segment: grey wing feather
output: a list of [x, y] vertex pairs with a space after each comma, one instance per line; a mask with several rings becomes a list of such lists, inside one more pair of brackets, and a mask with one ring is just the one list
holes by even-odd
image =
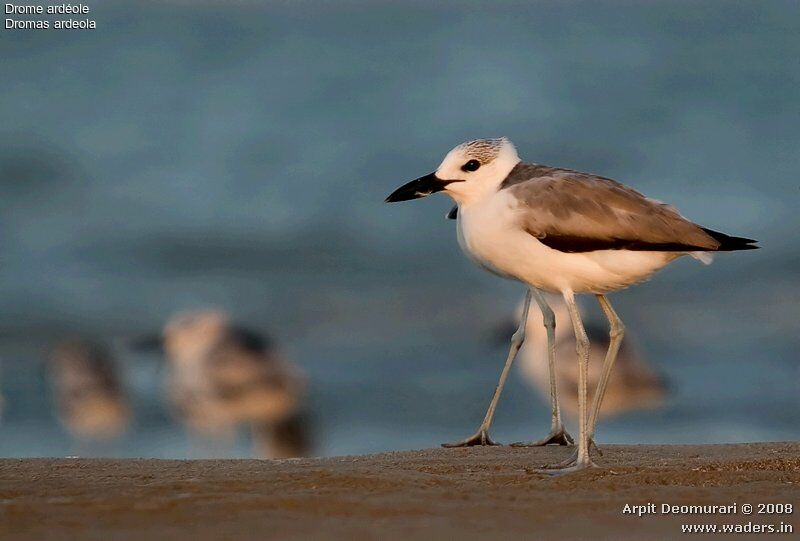
[[509, 190], [520, 203], [522, 226], [530, 233], [552, 248], [570, 252], [579, 252], [606, 249], [656, 250], [675, 251], [717, 250], [721, 243], [699, 226], [684, 218], [672, 207], [647, 198], [635, 190], [610, 179], [580, 172], [537, 165], [519, 164], [500, 188]]

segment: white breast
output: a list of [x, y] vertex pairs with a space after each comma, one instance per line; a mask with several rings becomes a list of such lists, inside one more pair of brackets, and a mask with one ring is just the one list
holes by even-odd
[[458, 214], [458, 238], [460, 246], [467, 256], [479, 265], [498, 275], [523, 281], [531, 274], [531, 262], [536, 259], [537, 245], [546, 248], [518, 226], [514, 210], [515, 200], [504, 192], [498, 192], [496, 195], [468, 205], [461, 205]]

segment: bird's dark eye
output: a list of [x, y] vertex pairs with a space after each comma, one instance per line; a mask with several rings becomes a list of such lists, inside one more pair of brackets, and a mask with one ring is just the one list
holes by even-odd
[[464, 171], [472, 172], [478, 170], [481, 165], [481, 164], [478, 160], [472, 159], [465, 163], [461, 168]]

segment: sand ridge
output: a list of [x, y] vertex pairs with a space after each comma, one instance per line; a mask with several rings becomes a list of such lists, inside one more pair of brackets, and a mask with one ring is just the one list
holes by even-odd
[[552, 478], [535, 472], [538, 467], [564, 459], [572, 450], [556, 447], [524, 449], [505, 447], [438, 449], [335, 458], [284, 460], [206, 460], [0, 459], [0, 540], [83, 539], [168, 539], [172, 541], [218, 539], [407, 539], [478, 538], [639, 539], [656, 536], [660, 539], [686, 538], [679, 530], [682, 523], [790, 522], [800, 532], [800, 511], [779, 517], [759, 515], [634, 516], [621, 512], [626, 504], [682, 504], [800, 503], [800, 443], [743, 444], [667, 446], [606, 445], [598, 469]]

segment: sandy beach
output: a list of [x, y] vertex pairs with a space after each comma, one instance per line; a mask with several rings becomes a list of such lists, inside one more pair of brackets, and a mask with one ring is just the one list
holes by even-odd
[[626, 505], [698, 504], [800, 503], [800, 443], [763, 443], [753, 444], [684, 446], [605, 446], [600, 469], [554, 478], [537, 473], [534, 468], [563, 458], [569, 451], [563, 448], [515, 449], [507, 447], [412, 451], [350, 457], [273, 461], [249, 460], [199, 460], [5, 459], [0, 462], [0, 540], [116, 539], [225, 540], [263, 539], [482, 539], [491, 538], [604, 539], [683, 538], [681, 524], [711, 523], [795, 524], [797, 514], [760, 514], [710, 515], [651, 514], [640, 517], [622, 512]]

